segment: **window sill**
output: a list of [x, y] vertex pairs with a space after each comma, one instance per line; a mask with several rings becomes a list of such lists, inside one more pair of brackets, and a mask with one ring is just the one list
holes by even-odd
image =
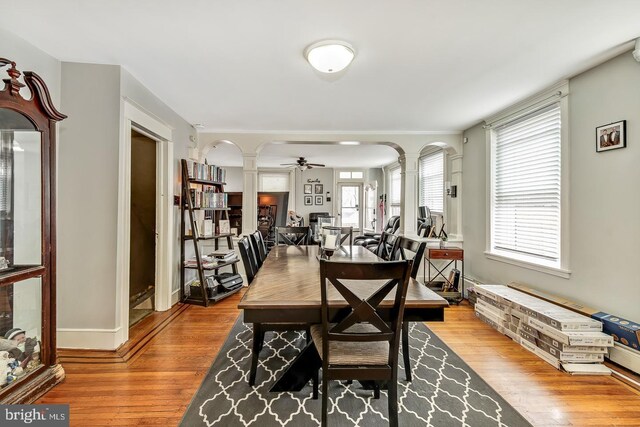
[[571, 270], [561, 268], [546, 266], [527, 261], [512, 258], [502, 255], [486, 251], [485, 255], [488, 259], [509, 264], [543, 273], [548, 274], [567, 279], [569, 279], [571, 275]]

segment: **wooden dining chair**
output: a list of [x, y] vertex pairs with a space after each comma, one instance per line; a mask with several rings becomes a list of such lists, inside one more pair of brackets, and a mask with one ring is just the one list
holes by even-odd
[[[310, 342], [310, 325], [306, 323], [253, 323], [253, 335], [251, 355], [251, 362], [248, 382], [251, 386], [255, 385], [259, 356], [264, 344], [265, 333], [269, 331], [274, 331], [305, 330], [306, 341]], [[249, 286], [259, 270], [256, 259], [259, 255], [254, 253], [254, 247], [250, 242], [249, 237], [245, 236], [238, 241], [238, 246], [244, 266]]]
[[380, 258], [387, 260], [391, 260], [393, 255], [395, 251], [395, 246], [398, 240], [398, 236], [391, 233], [383, 232], [381, 235], [380, 240], [378, 244], [372, 248], [374, 253]]
[[247, 284], [250, 285], [258, 271], [258, 267], [253, 248], [248, 237], [244, 235], [238, 242], [238, 246], [245, 271], [247, 279]]
[[345, 246], [347, 239], [350, 247], [353, 246], [353, 227], [341, 227], [340, 234], [341, 234], [340, 243], [341, 246]]
[[278, 245], [281, 243], [287, 245], [303, 246], [308, 244], [309, 236], [309, 226], [303, 227], [276, 227], [275, 232], [275, 244]]
[[264, 240], [262, 239], [262, 235], [259, 231], [255, 231], [249, 235], [250, 242], [254, 252], [257, 264], [258, 269], [261, 267], [266, 257], [266, 248], [264, 245]]
[[[379, 395], [378, 383], [386, 380], [388, 388], [388, 407], [390, 426], [398, 426], [397, 381], [399, 343], [407, 289], [410, 275], [412, 261], [392, 261], [384, 263], [349, 263], [320, 260], [321, 317], [323, 323], [311, 326], [312, 339], [322, 359], [322, 425], [327, 426], [328, 400], [328, 384], [330, 380], [366, 380], [376, 382], [374, 397]], [[329, 300], [335, 301], [337, 295], [335, 291], [341, 295], [348, 304], [347, 314], [336, 322], [330, 316]], [[390, 316], [386, 319], [382, 319], [379, 305], [387, 295], [393, 295], [393, 306], [387, 310]], [[314, 396], [318, 394], [318, 374], [313, 377]], [[368, 294], [365, 300], [361, 297]]]
[[[423, 259], [426, 246], [426, 242], [421, 242], [405, 237], [398, 237], [397, 241], [392, 250], [392, 260], [404, 260], [413, 259], [413, 264], [410, 275], [411, 278], [416, 279], [420, 264]], [[409, 322], [402, 322], [402, 347], [406, 381], [412, 381], [409, 351]]]

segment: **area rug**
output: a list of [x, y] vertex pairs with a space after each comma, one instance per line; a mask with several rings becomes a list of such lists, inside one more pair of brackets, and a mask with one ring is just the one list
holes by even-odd
[[[301, 392], [287, 393], [272, 393], [267, 391], [304, 346], [303, 332], [267, 332], [260, 356], [255, 388], [247, 384], [252, 336], [251, 325], [245, 325], [239, 318], [209, 371], [186, 411], [181, 423], [182, 427], [207, 426], [233, 427], [238, 426], [320, 426], [321, 400], [313, 400], [311, 382]], [[410, 331], [410, 353], [413, 371], [413, 382], [406, 382], [400, 356], [398, 390], [399, 422], [400, 426], [469, 426], [473, 427], [504, 426], [531, 426], [524, 418], [489, 386], [463, 361], [422, 323], [412, 323]], [[358, 382], [348, 385], [332, 380], [329, 387], [329, 410], [328, 425], [333, 426], [388, 426], [386, 391], [382, 390], [380, 399], [373, 399], [373, 391], [362, 389]]]

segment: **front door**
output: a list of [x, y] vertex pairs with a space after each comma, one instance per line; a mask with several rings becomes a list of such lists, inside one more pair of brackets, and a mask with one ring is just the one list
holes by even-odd
[[339, 209], [339, 214], [342, 227], [353, 227], [354, 231], [359, 231], [361, 228], [361, 191], [361, 184], [339, 184], [339, 191], [340, 198]]

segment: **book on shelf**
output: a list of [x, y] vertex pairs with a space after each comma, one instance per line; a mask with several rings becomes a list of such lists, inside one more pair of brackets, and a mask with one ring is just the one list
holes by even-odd
[[190, 188], [190, 195], [193, 208], [227, 208], [227, 193], [219, 192], [214, 188], [203, 188], [205, 189]]
[[[222, 264], [229, 262], [235, 259], [235, 253], [234, 256], [230, 258], [219, 258], [213, 257], [209, 255], [203, 256], [201, 257], [201, 261], [202, 267], [206, 269], [210, 269]], [[197, 259], [194, 257], [184, 261], [184, 267], [188, 267], [195, 268], [198, 266]]]
[[210, 257], [219, 260], [225, 260], [225, 261], [236, 258], [236, 253], [232, 250], [225, 249], [223, 250], [217, 250], [207, 255]]
[[218, 226], [219, 230], [218, 234], [230, 234], [231, 231], [230, 222], [231, 221], [222, 219], [218, 221]]
[[225, 182], [226, 178], [226, 170], [220, 167], [200, 163], [190, 160], [186, 160], [189, 178], [204, 181]]

